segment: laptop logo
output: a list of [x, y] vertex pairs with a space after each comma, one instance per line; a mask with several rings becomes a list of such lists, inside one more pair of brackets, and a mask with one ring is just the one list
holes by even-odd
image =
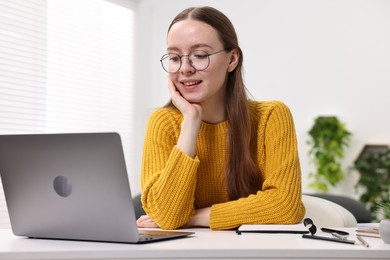
[[67, 197], [71, 195], [72, 191], [72, 186], [70, 182], [66, 177], [62, 176], [58, 176], [54, 179], [53, 184], [53, 186], [55, 191], [59, 196], [63, 197]]

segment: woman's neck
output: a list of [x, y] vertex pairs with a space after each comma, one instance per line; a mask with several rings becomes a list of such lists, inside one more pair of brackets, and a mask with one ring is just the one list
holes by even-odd
[[202, 121], [203, 121], [210, 124], [215, 124], [223, 122], [226, 120], [226, 110], [224, 102], [221, 102], [224, 104], [218, 103], [211, 103], [209, 102], [205, 104], [203, 103], [201, 104], [202, 108]]

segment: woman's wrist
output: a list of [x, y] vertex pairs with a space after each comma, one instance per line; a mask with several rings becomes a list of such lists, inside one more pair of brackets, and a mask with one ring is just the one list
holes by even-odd
[[184, 227], [184, 228], [197, 227], [209, 227], [210, 225], [210, 207], [206, 207], [208, 208], [197, 209], [195, 214], [190, 220]]

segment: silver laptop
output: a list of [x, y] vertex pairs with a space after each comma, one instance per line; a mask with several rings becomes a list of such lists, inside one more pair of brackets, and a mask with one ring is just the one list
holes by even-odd
[[138, 243], [184, 237], [193, 234], [194, 232], [137, 229], [136, 220], [120, 136], [115, 133], [76, 133], [74, 134], [44, 134], [22, 135], [0, 135], [0, 173], [2, 181], [12, 229], [15, 235], [37, 238], [96, 241], [131, 243]]

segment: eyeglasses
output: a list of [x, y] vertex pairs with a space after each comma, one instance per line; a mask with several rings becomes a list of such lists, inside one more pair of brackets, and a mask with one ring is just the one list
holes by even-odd
[[170, 53], [164, 54], [160, 60], [162, 66], [165, 71], [169, 73], [175, 73], [179, 71], [182, 65], [182, 58], [186, 56], [187, 56], [190, 64], [193, 68], [199, 71], [200, 71], [204, 70], [208, 68], [210, 64], [210, 56], [224, 51], [226, 50], [221, 50], [210, 54], [205, 51], [201, 50], [196, 50], [191, 52], [187, 55], [181, 55], [173, 53]]

